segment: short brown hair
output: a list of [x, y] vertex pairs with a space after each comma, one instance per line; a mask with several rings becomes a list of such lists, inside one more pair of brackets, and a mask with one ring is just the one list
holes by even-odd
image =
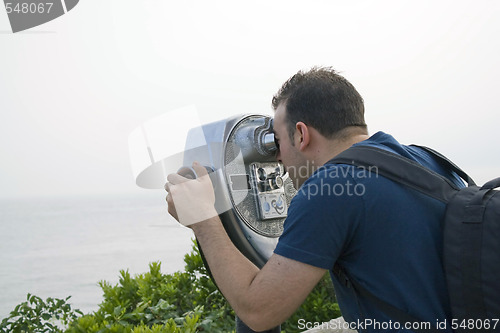
[[280, 104], [285, 103], [288, 132], [293, 142], [293, 135], [296, 123], [301, 121], [317, 130], [324, 136], [328, 138], [336, 137], [345, 128], [354, 126], [359, 127], [366, 133], [367, 127], [364, 118], [364, 104], [363, 99], [352, 84], [330, 67], [314, 67], [308, 71], [300, 71], [287, 80], [273, 97], [272, 104], [274, 111]]

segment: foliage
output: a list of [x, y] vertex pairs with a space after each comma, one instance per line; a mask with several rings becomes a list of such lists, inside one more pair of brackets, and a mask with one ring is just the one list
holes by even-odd
[[161, 273], [161, 266], [158, 262], [150, 264], [150, 271], [132, 278], [127, 271], [120, 271], [121, 276], [117, 285], [113, 286], [104, 281], [99, 282], [103, 292], [104, 300], [96, 312], [83, 316], [72, 323], [66, 332], [72, 333], [83, 332], [161, 332], [181, 332], [185, 333], [198, 331], [217, 332], [231, 332], [234, 328], [234, 313], [228, 304], [209, 277], [196, 246], [193, 246], [193, 252], [185, 256], [185, 271], [167, 275]]
[[[185, 271], [167, 275], [161, 273], [161, 266], [159, 262], [151, 263], [149, 272], [132, 277], [128, 271], [121, 271], [119, 283], [114, 286], [104, 281], [99, 282], [104, 298], [97, 311], [84, 315], [78, 310], [72, 310], [65, 300], [49, 299], [45, 302], [35, 296], [28, 295], [31, 306], [26, 302], [18, 305], [9, 318], [3, 320], [0, 332], [64, 332], [50, 321], [54, 319], [60, 320], [66, 327], [64, 333], [189, 333], [202, 331], [207, 332], [235, 332], [235, 314], [229, 305], [210, 278], [201, 258], [197, 246], [193, 244], [193, 251], [185, 256]], [[289, 333], [299, 332], [298, 320], [303, 319], [309, 322], [320, 322], [327, 321], [341, 314], [336, 302], [332, 284], [327, 273], [303, 304], [289, 320], [282, 324], [282, 331]]]
[[76, 319], [82, 312], [78, 310], [72, 310], [71, 305], [67, 303], [70, 297], [65, 299], [47, 298], [46, 301], [34, 295], [28, 294], [26, 301], [16, 306], [7, 318], [3, 319], [0, 325], [0, 332], [4, 333], [9, 332], [16, 333], [31, 332], [35, 333], [42, 332], [58, 333], [63, 332], [61, 327]]
[[303, 319], [307, 322], [327, 322], [342, 315], [336, 299], [334, 290], [329, 273], [327, 272], [306, 299], [299, 309], [284, 323], [281, 326], [282, 331], [289, 333], [301, 332], [298, 328], [298, 323], [299, 319]]

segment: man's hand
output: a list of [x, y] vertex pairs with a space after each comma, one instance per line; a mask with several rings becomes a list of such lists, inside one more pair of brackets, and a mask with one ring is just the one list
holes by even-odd
[[188, 226], [203, 221], [218, 215], [214, 207], [215, 201], [215, 196], [212, 183], [206, 169], [195, 161], [192, 166], [198, 176], [196, 179], [189, 179], [177, 174], [170, 174], [167, 178], [168, 182], [165, 186], [165, 189], [168, 193], [166, 200], [168, 204], [168, 213], [183, 225]]

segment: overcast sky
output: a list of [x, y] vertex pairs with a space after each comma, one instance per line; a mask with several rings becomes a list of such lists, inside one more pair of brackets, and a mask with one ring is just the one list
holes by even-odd
[[[367, 120], [371, 134], [383, 129], [404, 143], [417, 143], [434, 147], [450, 157], [480, 183], [500, 175], [498, 91], [500, 84], [500, 3], [496, 1], [255, 1], [247, 2], [223, 1], [101, 1], [81, 0], [73, 10], [60, 18], [22, 33], [11, 34], [6, 12], [0, 6], [0, 198], [84, 194], [140, 193], [130, 167], [128, 137], [133, 130], [147, 120], [186, 105], [195, 105], [203, 122], [212, 121], [243, 113], [271, 113], [270, 100], [282, 83], [298, 70], [317, 65], [333, 66], [354, 84], [365, 99]], [[176, 124], [174, 118], [165, 131], [175, 132]], [[184, 138], [178, 137], [172, 144], [183, 145]]]

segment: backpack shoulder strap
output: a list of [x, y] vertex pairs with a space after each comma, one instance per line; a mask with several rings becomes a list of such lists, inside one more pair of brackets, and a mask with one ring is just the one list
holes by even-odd
[[[380, 148], [369, 146], [354, 146], [344, 151], [326, 163], [341, 164], [347, 164], [365, 168], [371, 171], [402, 184], [443, 202], [447, 203], [459, 188], [455, 184], [445, 177], [431, 170], [422, 166], [416, 162], [386, 150]], [[441, 161], [448, 161], [451, 168], [470, 185], [474, 184], [471, 178], [464, 172], [441, 154], [437, 159], [442, 163], [447, 163]], [[435, 157], [434, 153], [430, 152]]]
[[442, 166], [449, 170], [452, 170], [464, 180], [467, 182], [468, 186], [471, 186], [476, 185], [472, 178], [454, 163], [450, 160], [440, 153], [430, 148], [425, 146], [415, 145], [411, 145], [411, 146], [419, 148], [425, 151], [435, 158]]

